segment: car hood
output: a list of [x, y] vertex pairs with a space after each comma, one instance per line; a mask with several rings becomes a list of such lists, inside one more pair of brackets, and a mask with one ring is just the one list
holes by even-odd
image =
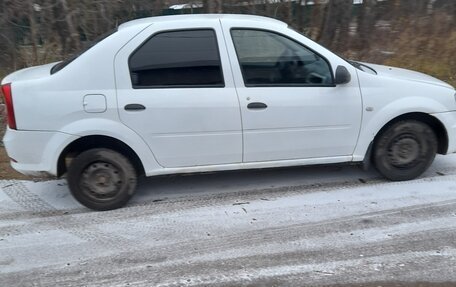
[[38, 66], [23, 69], [12, 73], [7, 76], [2, 80], [2, 84], [10, 83], [13, 82], [18, 81], [31, 80], [40, 78], [51, 75], [50, 71], [51, 69], [56, 63], [52, 63], [50, 64], [49, 64]]
[[418, 72], [405, 69], [375, 64], [366, 63], [364, 64], [372, 68], [376, 71], [379, 76], [388, 77], [399, 79], [424, 83], [440, 86], [452, 89], [454, 89], [452, 86], [445, 82], [428, 75]]

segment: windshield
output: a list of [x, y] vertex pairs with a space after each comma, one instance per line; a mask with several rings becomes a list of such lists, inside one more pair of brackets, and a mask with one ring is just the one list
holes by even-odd
[[80, 56], [84, 53], [89, 50], [97, 44], [116, 32], [117, 32], [117, 28], [115, 29], [110, 31], [104, 34], [103, 34], [94, 40], [89, 42], [90, 43], [85, 44], [85, 47], [79, 52], [60, 62], [53, 66], [51, 70], [51, 74], [54, 74], [61, 70]]

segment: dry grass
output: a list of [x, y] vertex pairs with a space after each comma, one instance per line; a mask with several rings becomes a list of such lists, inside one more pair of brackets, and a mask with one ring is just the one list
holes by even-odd
[[11, 167], [9, 159], [3, 146], [1, 147], [0, 148], [0, 180], [13, 179], [31, 179], [21, 174], [16, 171]]
[[397, 43], [397, 51], [395, 55], [384, 62], [389, 65], [400, 66], [406, 68], [423, 72], [434, 76], [448, 82], [456, 87], [456, 31], [452, 31], [451, 33], [443, 35], [435, 35], [431, 37], [425, 36], [414, 36], [410, 33], [403, 33], [400, 40]]
[[367, 54], [372, 57], [372, 52], [385, 51], [390, 51], [391, 55], [385, 57], [380, 61], [384, 64], [419, 71], [433, 76], [449, 83], [456, 87], [456, 29], [454, 29], [454, 18], [451, 17], [444, 13], [437, 13], [433, 16], [419, 18], [411, 20], [407, 19], [398, 22], [391, 32], [386, 35], [382, 35], [372, 41], [374, 43]]

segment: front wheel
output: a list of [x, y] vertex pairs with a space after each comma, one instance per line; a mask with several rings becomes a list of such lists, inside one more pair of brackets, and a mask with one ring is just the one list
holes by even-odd
[[71, 193], [83, 205], [91, 209], [101, 211], [110, 210], [122, 207], [128, 202], [135, 192], [137, 180], [136, 172], [132, 164], [126, 157], [119, 153], [109, 149], [98, 148], [89, 150], [84, 152], [79, 155], [72, 161], [68, 170], [67, 179]]
[[374, 165], [381, 174], [387, 178], [394, 181], [410, 180], [419, 176], [430, 166], [434, 159], [437, 152], [438, 141], [434, 132], [427, 124], [413, 120], [407, 120], [398, 122], [390, 126], [383, 132], [379, 136], [374, 143], [373, 158]]

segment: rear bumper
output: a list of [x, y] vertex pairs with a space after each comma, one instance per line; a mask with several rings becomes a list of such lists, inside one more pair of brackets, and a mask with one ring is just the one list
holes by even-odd
[[456, 153], [456, 111], [450, 111], [452, 112], [437, 113], [431, 114], [436, 118], [441, 122], [442, 122], [446, 129], [448, 137], [448, 147], [447, 154]]
[[36, 131], [19, 131], [7, 129], [3, 141], [7, 153], [11, 160], [11, 166], [20, 173], [31, 176], [45, 177], [57, 175], [57, 164], [60, 154], [67, 145], [78, 138], [77, 136], [58, 132]]

